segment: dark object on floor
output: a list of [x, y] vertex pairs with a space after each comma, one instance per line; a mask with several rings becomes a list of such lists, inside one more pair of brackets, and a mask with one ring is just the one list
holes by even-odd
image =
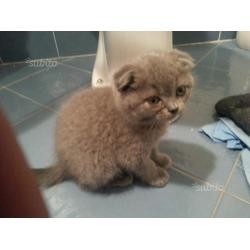
[[44, 203], [34, 175], [31, 170], [30, 170], [18, 145], [13, 131], [0, 110], [0, 180], [0, 217], [24, 218], [31, 217], [48, 217], [48, 213]]
[[215, 108], [219, 116], [226, 117], [230, 118], [231, 119], [243, 130], [249, 135], [250, 135], [250, 94], [242, 94], [244, 95], [240, 95], [228, 97], [223, 99], [216, 103]]

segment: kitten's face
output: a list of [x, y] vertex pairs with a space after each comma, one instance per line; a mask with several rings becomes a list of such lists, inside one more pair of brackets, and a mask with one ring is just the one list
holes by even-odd
[[114, 75], [115, 91], [116, 103], [123, 113], [135, 122], [147, 124], [166, 122], [172, 120], [183, 111], [186, 102], [190, 96], [194, 80], [191, 71], [194, 65], [192, 59], [188, 54], [174, 50], [168, 53], [164, 52], [145, 55], [139, 58], [132, 64], [126, 65]]

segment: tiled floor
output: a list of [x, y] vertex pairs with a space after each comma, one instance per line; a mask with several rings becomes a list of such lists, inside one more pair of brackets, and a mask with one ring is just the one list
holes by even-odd
[[[225, 96], [246, 92], [250, 92], [250, 52], [238, 49], [233, 41], [217, 45], [180, 46], [179, 48], [191, 53], [196, 60], [197, 64], [195, 71], [197, 78], [197, 84], [192, 98], [183, 117], [171, 126], [169, 133], [161, 140], [161, 149], [170, 154], [175, 162], [175, 166], [171, 171], [171, 181], [165, 188], [159, 189], [135, 185], [127, 189], [110, 191], [101, 193], [94, 193], [83, 191], [74, 183], [68, 181], [42, 191], [51, 215], [55, 217], [250, 217], [250, 189], [243, 173], [238, 151], [228, 151], [224, 145], [212, 143], [208, 138], [198, 132], [199, 127], [215, 120], [214, 111], [214, 105], [216, 101]], [[54, 159], [53, 138], [56, 115], [61, 102], [73, 91], [82, 86], [89, 86], [95, 55], [86, 55], [60, 59], [56, 67], [49, 68], [31, 67], [26, 64], [9, 65], [0, 67], [0, 101], [2, 106], [15, 130], [24, 153], [33, 168], [44, 167], [53, 163]]]

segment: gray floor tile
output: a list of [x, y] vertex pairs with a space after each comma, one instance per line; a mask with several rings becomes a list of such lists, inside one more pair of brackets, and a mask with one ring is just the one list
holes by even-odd
[[65, 64], [67, 64], [76, 67], [83, 70], [93, 71], [93, 69], [95, 61], [96, 56], [95, 55], [93, 56], [88, 56], [76, 57], [68, 58], [61, 61]]
[[219, 45], [220, 47], [225, 48], [236, 50], [237, 50], [237, 52], [241, 54], [242, 52], [244, 55], [244, 50], [243, 50], [237, 45], [237, 41], [235, 40], [231, 40], [233, 41], [228, 41], [224, 42]]
[[197, 129], [206, 124], [214, 122], [217, 120], [216, 112], [214, 108], [214, 105], [210, 105], [206, 103], [200, 101], [193, 98], [193, 99], [188, 102], [184, 111], [181, 117], [176, 123], [182, 126], [187, 126], [191, 128], [189, 129]]
[[239, 94], [248, 93], [250, 90], [250, 72], [230, 71], [223, 71], [212, 68], [205, 67], [201, 66], [197, 66], [194, 71], [195, 76], [197, 81], [193, 91], [193, 100], [205, 103], [214, 106], [218, 100], [231, 95], [235, 95]]
[[89, 73], [85, 73], [78, 70], [73, 69], [63, 65], [58, 65], [56, 68], [47, 70], [37, 75], [13, 85], [10, 87], [16, 91], [33, 99], [43, 104], [48, 104], [52, 102], [56, 99], [78, 88], [87, 84], [91, 81], [91, 76]]
[[172, 170], [170, 183], [164, 188], [154, 188], [135, 185], [129, 188], [125, 189], [107, 191], [100, 193], [93, 193], [82, 190], [74, 183], [68, 181], [53, 187], [44, 191], [44, 196], [48, 205], [50, 212], [53, 217], [208, 217], [218, 197], [218, 193], [214, 191], [206, 192], [198, 191], [196, 188], [197, 183], [179, 174]]
[[3, 86], [5, 86], [24, 77], [28, 76], [28, 75], [40, 70], [42, 69], [38, 67], [31, 67], [31, 65], [27, 63], [22, 63], [20, 64], [14, 64], [4, 65], [0, 66], [0, 87]]
[[233, 74], [238, 71], [238, 74], [241, 73], [248, 75], [249, 75], [250, 69], [250, 51], [239, 49], [235, 47], [235, 49], [230, 48], [227, 46], [222, 44], [214, 49], [214, 51], [209, 54], [205, 59], [201, 61], [200, 65], [206, 65], [212, 67], [216, 69], [221, 69], [226, 70], [233, 73], [231, 74]]
[[0, 107], [2, 108], [11, 124], [13, 125], [19, 122], [20, 122], [33, 113], [38, 111], [41, 110], [41, 107], [35, 104], [30, 101], [23, 98], [6, 90], [0, 90]]
[[247, 204], [233, 198], [233, 197], [226, 195], [225, 195], [220, 206], [216, 217], [229, 218], [249, 218], [250, 216], [250, 205]]
[[190, 45], [180, 46], [176, 46], [177, 49], [182, 50], [188, 53], [194, 58], [196, 63], [212, 49], [217, 45], [214, 44], [204, 44], [200, 45]]
[[228, 191], [250, 202], [250, 187], [247, 181], [244, 171], [241, 161], [241, 159], [239, 159], [237, 166], [234, 172], [231, 180], [228, 187]]
[[54, 132], [56, 120], [56, 116], [53, 112], [43, 111], [39, 113], [28, 119], [16, 127], [15, 126], [15, 131], [22, 149], [32, 169], [33, 168], [46, 167], [54, 163], [55, 158], [54, 141]]

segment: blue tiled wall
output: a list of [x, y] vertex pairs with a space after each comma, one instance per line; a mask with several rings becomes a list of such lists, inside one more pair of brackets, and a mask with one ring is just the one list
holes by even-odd
[[173, 43], [177, 45], [177, 44], [194, 43], [199, 42], [203, 42], [219, 40], [232, 39], [236, 37], [236, 31], [225, 31], [219, 32], [221, 31], [174, 31], [173, 34]]
[[81, 54], [85, 54], [96, 53], [97, 48], [98, 36], [98, 32], [47, 32], [41, 31], [43, 32], [30, 31], [32, 32], [0, 32], [0, 62], [10, 62], [23, 61], [27, 59], [32, 59], [47, 58], [61, 56], [68, 56]]
[[[85, 31], [81, 32], [73, 31], [58, 32], [44, 31], [14, 32], [0, 32], [0, 62], [10, 62], [23, 61], [29, 59], [34, 59], [47, 58], [61, 56], [66, 56], [96, 53], [98, 38], [98, 31]], [[180, 44], [211, 41], [214, 40], [218, 40], [220, 34], [220, 39], [231, 39], [236, 37], [236, 31], [224, 31], [220, 33], [219, 31], [173, 31], [173, 40], [174, 44]]]
[[69, 31], [65, 32], [54, 32], [57, 43], [60, 56], [76, 55], [83, 54], [96, 53], [97, 48], [98, 36], [98, 32], [76, 32]]

